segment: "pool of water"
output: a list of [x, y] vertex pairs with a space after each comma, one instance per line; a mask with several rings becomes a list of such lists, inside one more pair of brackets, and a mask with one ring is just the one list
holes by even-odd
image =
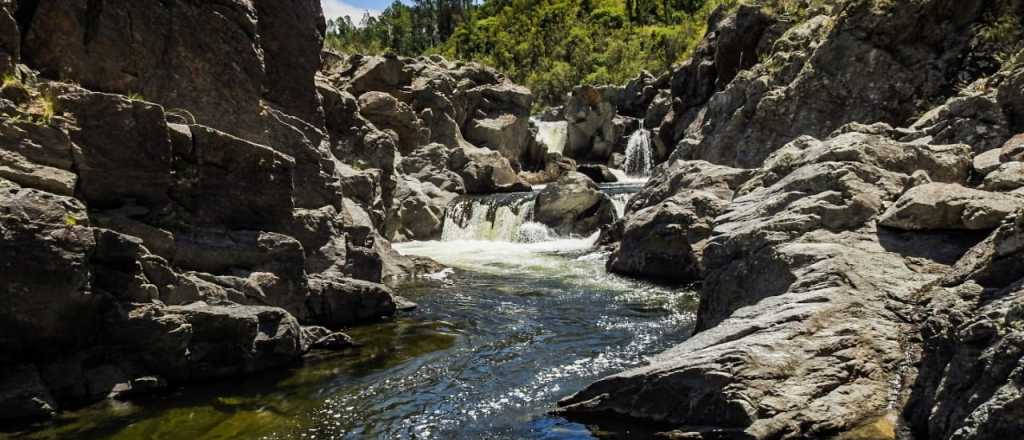
[[232, 381], [192, 386], [167, 394], [126, 402], [107, 402], [62, 415], [59, 419], [23, 432], [5, 434], [13, 438], [140, 439], [344, 439], [369, 438], [394, 439], [563, 439], [592, 438], [595, 432], [612, 437], [623, 433], [610, 427], [583, 426], [547, 415], [557, 401], [600, 377], [645, 363], [645, 359], [685, 339], [691, 330], [696, 299], [692, 292], [655, 286], [608, 275], [603, 268], [607, 255], [590, 250], [589, 238], [526, 244], [482, 241], [423, 242], [398, 245], [399, 252], [429, 256], [455, 268], [431, 280], [399, 289], [400, 293], [419, 304], [419, 308], [390, 321], [346, 330], [364, 346], [352, 351], [309, 360], [291, 369]]

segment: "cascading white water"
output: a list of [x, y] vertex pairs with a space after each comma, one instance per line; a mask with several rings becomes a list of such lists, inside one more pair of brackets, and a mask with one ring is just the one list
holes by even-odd
[[625, 215], [626, 207], [630, 198], [633, 194], [622, 193], [624, 194], [616, 194], [611, 197], [617, 216], [616, 218], [622, 219]]
[[517, 242], [535, 242], [550, 238], [552, 234], [544, 225], [531, 222], [534, 203], [533, 194], [527, 194], [522, 196], [512, 195], [472, 198], [466, 197], [457, 199], [449, 205], [442, 232], [442, 242], [474, 240]]
[[632, 134], [628, 141], [626, 152], [626, 159], [624, 164], [625, 172], [630, 176], [650, 176], [653, 166], [653, 151], [651, 141], [651, 132], [645, 129], [641, 120], [640, 128]]
[[547, 122], [534, 119], [533, 121], [538, 129], [536, 140], [547, 147], [547, 152], [563, 153], [567, 141], [568, 123], [564, 121]]

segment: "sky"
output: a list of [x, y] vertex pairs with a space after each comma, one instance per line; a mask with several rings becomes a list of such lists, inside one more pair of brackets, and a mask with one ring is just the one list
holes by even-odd
[[321, 0], [325, 14], [328, 19], [334, 19], [344, 15], [348, 15], [354, 23], [358, 23], [367, 11], [372, 15], [376, 16], [392, 2], [389, 0]]

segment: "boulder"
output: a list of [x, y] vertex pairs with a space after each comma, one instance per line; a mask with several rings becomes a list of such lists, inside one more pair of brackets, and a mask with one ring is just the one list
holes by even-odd
[[402, 158], [401, 163], [401, 169], [405, 174], [423, 182], [429, 182], [444, 191], [460, 194], [465, 194], [465, 184], [460, 176], [448, 168], [451, 152], [442, 144], [433, 143], [423, 147]]
[[388, 216], [385, 234], [391, 241], [422, 240], [439, 239], [443, 228], [445, 209], [458, 194], [442, 190], [430, 182], [421, 182], [412, 178], [403, 176], [400, 180], [398, 189], [395, 195], [395, 202]]
[[564, 175], [555, 183], [549, 185], [537, 195], [533, 215], [534, 221], [544, 224], [561, 234], [570, 235], [588, 236], [603, 226], [612, 223], [615, 219], [615, 207], [610, 197], [602, 193], [597, 185], [583, 174], [572, 172]]
[[627, 214], [657, 205], [686, 189], [707, 191], [724, 200], [730, 200], [737, 189], [751, 177], [752, 171], [716, 165], [702, 161], [672, 161], [656, 168], [652, 175], [643, 189], [629, 199], [626, 210]]
[[496, 151], [469, 146], [453, 149], [450, 154], [449, 168], [460, 176], [464, 182], [467, 194], [483, 194], [501, 192], [509, 192], [530, 191], [529, 185], [521, 181], [507, 159]]
[[122, 323], [109, 330], [111, 341], [128, 347], [131, 358], [149, 371], [178, 382], [231, 377], [283, 366], [299, 360], [309, 347], [297, 320], [282, 309], [269, 307], [229, 305], [211, 305], [200, 302], [184, 306], [139, 305], [130, 310]]
[[581, 164], [576, 167], [576, 171], [588, 177], [596, 183], [614, 183], [618, 181], [618, 178], [611, 172], [607, 166], [595, 164]]
[[728, 202], [713, 194], [698, 190], [685, 190], [653, 206], [634, 212], [625, 219], [620, 245], [610, 256], [607, 265], [608, 270], [620, 274], [672, 282], [691, 282], [703, 279], [702, 254], [706, 241], [711, 235], [713, 219], [725, 211]]
[[992, 230], [999, 226], [1006, 217], [1018, 209], [1024, 208], [1024, 198], [998, 193], [969, 189], [956, 184], [928, 183], [911, 189], [899, 198], [879, 219], [879, 225], [900, 229], [917, 231], [926, 230], [958, 229], [977, 230]]
[[526, 147], [529, 142], [530, 137], [528, 120], [513, 114], [502, 114], [494, 118], [488, 118], [474, 119], [467, 123], [465, 134], [466, 139], [476, 145], [500, 152], [504, 157], [514, 164], [518, 164], [525, 157]]
[[973, 168], [977, 174], [983, 177], [999, 168], [1002, 162], [1000, 158], [1001, 153], [1001, 149], [993, 149], [976, 155], [973, 160]]
[[336, 328], [377, 319], [394, 314], [396, 308], [392, 292], [386, 286], [364, 281], [334, 277], [314, 277], [309, 280], [310, 292], [304, 303], [307, 309], [305, 321], [330, 328]]
[[431, 136], [429, 128], [425, 127], [414, 111], [409, 106], [384, 92], [373, 91], [365, 93], [359, 97], [359, 112], [380, 129], [394, 131], [398, 137], [399, 152], [406, 154], [427, 143]]
[[999, 158], [1000, 162], [1009, 162], [1013, 161], [1024, 162], [1024, 133], [1015, 136], [1005, 143], [999, 150]]
[[1024, 187], [1024, 162], [1015, 161], [1002, 163], [998, 168], [986, 175], [981, 188], [991, 191], [1013, 191], [1018, 189]]

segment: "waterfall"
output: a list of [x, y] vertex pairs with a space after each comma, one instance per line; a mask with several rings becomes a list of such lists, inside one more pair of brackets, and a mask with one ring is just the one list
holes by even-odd
[[620, 219], [624, 217], [627, 204], [632, 194], [616, 194], [611, 197], [618, 218]]
[[461, 196], [452, 201], [447, 208], [442, 234], [442, 241], [478, 240], [516, 242], [533, 242], [543, 240], [551, 235], [545, 226], [531, 222], [535, 195], [531, 193], [514, 193], [483, 196]]
[[641, 121], [639, 129], [631, 135], [628, 141], [626, 152], [626, 159], [624, 164], [625, 172], [631, 176], [650, 176], [653, 166], [653, 152], [651, 142], [651, 132], [643, 127], [643, 122]]
[[568, 123], [564, 121], [547, 122], [534, 119], [533, 121], [538, 129], [536, 140], [547, 147], [547, 152], [563, 153], [567, 140], [567, 133]]
[[[494, 241], [516, 243], [533, 243], [548, 242], [560, 239], [555, 232], [545, 225], [533, 221], [533, 212], [537, 193], [512, 193], [456, 197], [449, 205], [446, 210], [441, 240], [445, 242], [464, 241]], [[629, 198], [643, 188], [642, 182], [600, 184], [602, 191], [612, 199], [618, 218], [623, 217]]]

